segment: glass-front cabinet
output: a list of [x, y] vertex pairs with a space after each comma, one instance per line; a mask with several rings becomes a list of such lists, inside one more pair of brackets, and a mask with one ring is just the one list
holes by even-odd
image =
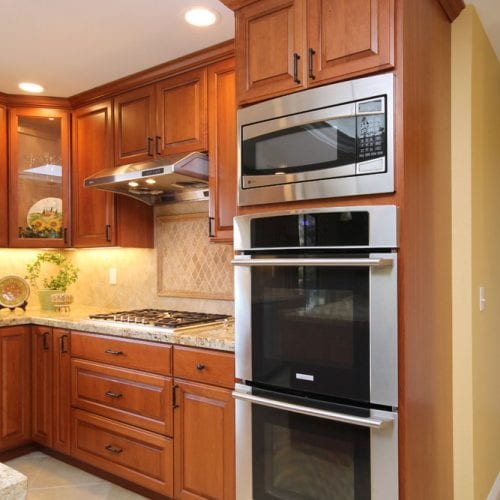
[[9, 108], [9, 244], [13, 247], [61, 247], [69, 245], [70, 232], [69, 227], [69, 113], [63, 110], [39, 108]]

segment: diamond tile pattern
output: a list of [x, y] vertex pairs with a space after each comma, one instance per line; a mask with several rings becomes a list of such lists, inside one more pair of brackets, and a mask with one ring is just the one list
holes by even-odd
[[156, 231], [156, 246], [158, 250], [158, 295], [165, 296], [222, 299], [233, 300], [233, 272], [231, 261], [233, 254], [233, 249], [231, 245], [210, 243], [207, 234], [207, 214], [187, 214], [176, 216], [162, 216], [157, 218]]

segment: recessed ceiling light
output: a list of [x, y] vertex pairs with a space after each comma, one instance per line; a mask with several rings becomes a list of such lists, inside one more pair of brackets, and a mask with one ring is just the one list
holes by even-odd
[[154, 179], [148, 178], [150, 179], [146, 179], [145, 183], [146, 181], [146, 183], [151, 185], [156, 183], [156, 180]]
[[38, 93], [43, 92], [44, 88], [40, 85], [35, 83], [27, 82], [23, 82], [18, 85], [20, 89], [27, 92]]
[[186, 22], [192, 25], [199, 27], [204, 27], [212, 25], [217, 22], [218, 18], [218, 14], [216, 11], [203, 7], [194, 7], [187, 10], [184, 16]]
[[137, 187], [140, 185], [135, 181], [131, 181], [127, 184], [131, 187]]

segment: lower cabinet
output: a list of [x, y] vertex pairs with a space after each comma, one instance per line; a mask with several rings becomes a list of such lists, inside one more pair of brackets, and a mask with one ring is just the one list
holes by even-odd
[[44, 446], [55, 449], [67, 455], [70, 451], [70, 353], [69, 349], [70, 335], [68, 330], [38, 326], [32, 326], [32, 357], [31, 371], [32, 417], [32, 440]]
[[84, 411], [73, 409], [73, 423], [72, 456], [118, 476], [169, 497], [173, 496], [172, 466], [173, 444], [170, 438]]
[[31, 441], [31, 382], [30, 378], [31, 370], [31, 326], [26, 326], [0, 327], [0, 387], [2, 388], [0, 406], [0, 450], [2, 451], [18, 447]]
[[198, 383], [176, 380], [176, 408], [174, 412], [175, 435], [174, 440], [174, 482], [176, 499], [209, 499], [230, 500], [235, 498], [234, 429], [234, 404], [230, 390]]

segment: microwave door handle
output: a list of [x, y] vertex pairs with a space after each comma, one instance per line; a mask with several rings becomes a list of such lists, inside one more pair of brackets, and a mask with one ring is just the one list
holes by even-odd
[[285, 258], [281, 259], [273, 258], [265, 259], [236, 259], [232, 260], [232, 264], [236, 266], [259, 267], [268, 266], [303, 266], [326, 267], [384, 267], [393, 265], [393, 260], [381, 258], [327, 258]]
[[234, 390], [231, 395], [236, 399], [289, 412], [302, 414], [308, 416], [325, 419], [348, 424], [376, 429], [382, 429], [391, 423], [393, 419], [389, 417], [385, 418], [363, 417], [335, 412], [299, 405], [289, 403], [243, 393]]

